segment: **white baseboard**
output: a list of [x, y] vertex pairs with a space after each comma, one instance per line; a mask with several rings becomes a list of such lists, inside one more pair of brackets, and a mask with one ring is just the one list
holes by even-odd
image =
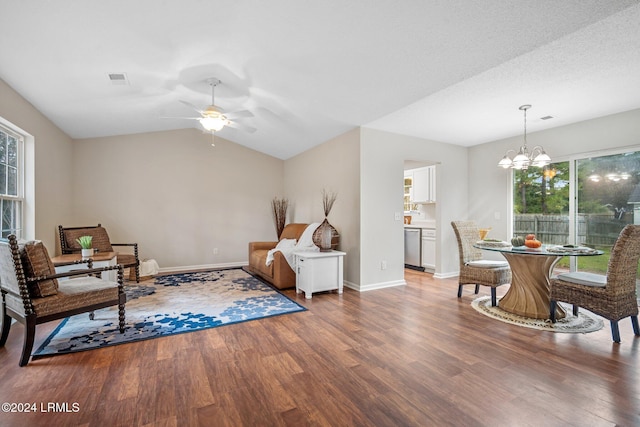
[[230, 263], [209, 264], [199, 265], [184, 266], [174, 267], [167, 267], [159, 268], [159, 273], [165, 273], [185, 271], [200, 270], [211, 269], [234, 268], [238, 268], [243, 267], [248, 265], [248, 262], [232, 262]]
[[[229, 263], [209, 264], [185, 266], [171, 267], [164, 267], [159, 269], [159, 273], [168, 273], [199, 270], [229, 268], [240, 268], [248, 265], [248, 262], [233, 262]], [[365, 285], [356, 284], [345, 280], [343, 283], [345, 287], [361, 292], [406, 285], [406, 281], [404, 279], [395, 281], [383, 282]]]
[[459, 276], [459, 271], [454, 271], [456, 272], [438, 273], [434, 274], [433, 277], [437, 279], [446, 279], [455, 277]]
[[366, 285], [361, 285], [346, 281], [343, 282], [345, 286], [349, 288], [357, 291], [362, 292], [373, 290], [386, 288], [406, 285], [406, 280], [400, 280], [394, 281], [377, 283]]

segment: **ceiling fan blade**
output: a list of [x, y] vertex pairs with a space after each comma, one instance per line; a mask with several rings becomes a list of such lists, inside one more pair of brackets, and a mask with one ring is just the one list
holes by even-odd
[[252, 133], [256, 132], [257, 129], [253, 127], [231, 121], [229, 121], [227, 125], [228, 127], [240, 130], [248, 133]]
[[240, 110], [242, 111], [237, 111], [226, 113], [225, 114], [226, 117], [230, 119], [241, 118], [250, 117], [254, 117], [253, 113], [247, 110]]
[[176, 119], [193, 120], [199, 120], [202, 118], [200, 117], [161, 117], [159, 118], [166, 119]]
[[199, 108], [192, 104], [188, 102], [183, 100], [180, 100], [178, 101], [185, 105], [191, 108], [200, 114], [202, 114], [202, 110], [199, 109]]

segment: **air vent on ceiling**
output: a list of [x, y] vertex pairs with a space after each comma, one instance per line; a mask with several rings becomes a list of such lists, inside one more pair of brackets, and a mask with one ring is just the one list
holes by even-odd
[[553, 116], [545, 116], [540, 118], [542, 119], [540, 120], [548, 120], [554, 118]]
[[117, 85], [128, 85], [129, 83], [127, 77], [125, 73], [109, 73], [108, 76], [112, 84]]

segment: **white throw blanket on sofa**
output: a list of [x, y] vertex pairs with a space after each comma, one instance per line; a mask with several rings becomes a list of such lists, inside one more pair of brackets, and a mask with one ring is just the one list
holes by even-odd
[[313, 223], [308, 225], [296, 243], [296, 239], [282, 239], [275, 248], [268, 251], [266, 261], [266, 265], [269, 266], [273, 261], [275, 252], [280, 251], [284, 256], [291, 268], [294, 269], [294, 258], [293, 253], [297, 251], [319, 251], [319, 248], [314, 244], [312, 239], [313, 233], [321, 223]]

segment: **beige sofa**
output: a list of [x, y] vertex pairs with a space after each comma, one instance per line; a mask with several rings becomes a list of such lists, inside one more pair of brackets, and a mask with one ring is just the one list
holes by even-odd
[[[295, 272], [292, 270], [282, 252], [275, 252], [273, 261], [268, 267], [266, 264], [267, 255], [269, 250], [274, 249], [279, 242], [249, 242], [249, 264], [247, 268], [248, 271], [261, 277], [279, 289], [291, 288], [295, 286], [296, 278]], [[280, 239], [294, 239], [299, 240], [308, 224], [292, 223], [285, 226]]]

